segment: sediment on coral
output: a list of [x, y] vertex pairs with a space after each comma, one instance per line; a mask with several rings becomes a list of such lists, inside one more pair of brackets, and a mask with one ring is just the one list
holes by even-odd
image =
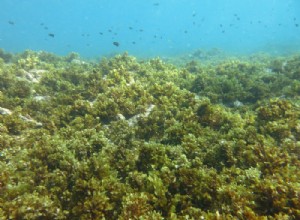
[[0, 50], [0, 219], [293, 219], [300, 219], [300, 200], [299, 196], [300, 180], [300, 104], [299, 100], [300, 82], [299, 74], [300, 56], [272, 57], [259, 54], [242, 58], [226, 57], [217, 51], [206, 53], [197, 50], [191, 57], [178, 61], [179, 67], [160, 59], [140, 60], [125, 53], [96, 62], [84, 60], [76, 53], [61, 57], [45, 52], [26, 51], [19, 54], [11, 54]]

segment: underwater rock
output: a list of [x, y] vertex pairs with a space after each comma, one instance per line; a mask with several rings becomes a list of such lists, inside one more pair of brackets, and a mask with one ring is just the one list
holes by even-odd
[[132, 126], [136, 124], [138, 119], [143, 118], [147, 118], [155, 106], [156, 105], [151, 104], [146, 110], [145, 113], [139, 114], [132, 117], [128, 120], [129, 125]]
[[[133, 126], [137, 123], [140, 118], [147, 118], [152, 111], [155, 106], [156, 105], [150, 104], [152, 105], [149, 105], [145, 112], [140, 114], [138, 114], [134, 116], [133, 116], [127, 120], [127, 121], [129, 125], [129, 126]], [[123, 115], [119, 113], [120, 114], [117, 114], [118, 119], [121, 120], [126, 120], [126, 117]]]
[[[43, 125], [43, 124], [39, 122], [36, 121], [29, 116], [26, 117], [20, 114], [19, 117], [21, 119], [26, 122], [32, 123], [34, 124], [38, 127], [44, 126]], [[0, 107], [0, 115], [11, 115], [14, 113], [10, 110], [5, 108]]]
[[233, 102], [233, 106], [236, 107], [242, 107], [244, 104], [238, 100], [237, 100]]
[[8, 109], [0, 107], [0, 114], [3, 115], [11, 115], [12, 113], [13, 112]]
[[34, 96], [33, 99], [36, 101], [44, 101], [50, 99], [50, 97], [49, 96], [45, 96], [37, 95], [38, 96]]
[[24, 78], [29, 81], [35, 83], [39, 83], [39, 82], [41, 78], [44, 73], [49, 72], [46, 70], [36, 69], [32, 69], [28, 71], [22, 70], [21, 69], [21, 74], [24, 75]]
[[40, 122], [38, 122], [30, 117], [31, 116], [26, 116], [26, 117], [22, 115], [19, 115], [20, 119], [21, 119], [26, 122], [34, 124], [36, 127], [41, 127], [44, 125]]
[[72, 59], [71, 62], [73, 64], [82, 65], [87, 63], [83, 61], [78, 59]]

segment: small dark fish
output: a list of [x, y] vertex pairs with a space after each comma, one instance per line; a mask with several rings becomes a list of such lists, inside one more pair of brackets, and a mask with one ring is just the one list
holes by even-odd
[[103, 32], [99, 32], [100, 35], [103, 35]]
[[10, 21], [7, 22], [11, 25], [15, 25], [15, 22], [10, 20]]
[[139, 32], [143, 32], [144, 30], [143, 29], [139, 29]]
[[295, 24], [295, 27], [299, 27], [299, 24]]
[[113, 41], [113, 45], [117, 47], [121, 46], [120, 45], [120, 43], [115, 41], [114, 43]]
[[51, 33], [49, 33], [48, 36], [54, 38], [55, 36], [55, 34]]
[[186, 30], [183, 32], [186, 34], [189, 32]]
[[44, 23], [40, 23], [40, 26], [44, 26]]
[[131, 30], [134, 28], [130, 26], [131, 27], [127, 27]]
[[46, 30], [48, 30], [48, 27], [46, 26], [43, 28]]
[[132, 41], [132, 44], [136, 44], [136, 42], [134, 41]]
[[159, 6], [159, 3], [154, 3], [153, 6]]

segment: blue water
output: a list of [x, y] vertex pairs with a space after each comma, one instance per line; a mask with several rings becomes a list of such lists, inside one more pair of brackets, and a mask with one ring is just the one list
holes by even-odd
[[126, 51], [133, 55], [140, 56], [161, 56], [177, 54], [199, 49], [219, 48], [231, 52], [246, 53], [261, 52], [282, 53], [300, 51], [300, 0], [294, 0], [148, 0], [4, 0], [0, 0], [0, 47], [9, 52], [20, 52], [27, 49], [36, 50], [43, 50], [61, 55], [65, 55], [71, 52], [78, 52], [84, 57], [95, 57], [105, 55], [110, 55]]

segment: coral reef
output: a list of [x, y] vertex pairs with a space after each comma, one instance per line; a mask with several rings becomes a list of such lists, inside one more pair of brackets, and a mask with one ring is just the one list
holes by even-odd
[[[300, 104], [299, 99], [300, 83], [299, 72], [300, 56], [275, 58], [259, 54], [240, 59], [227, 57], [216, 50], [206, 53], [199, 51], [177, 67], [158, 58], [140, 61], [126, 53], [96, 62], [82, 60], [79, 55], [74, 53], [61, 57], [45, 52], [26, 51], [20, 54], [9, 54], [0, 49], [0, 219], [300, 219]], [[223, 60], [215, 62], [216, 56]]]

